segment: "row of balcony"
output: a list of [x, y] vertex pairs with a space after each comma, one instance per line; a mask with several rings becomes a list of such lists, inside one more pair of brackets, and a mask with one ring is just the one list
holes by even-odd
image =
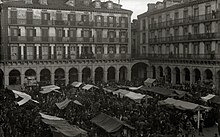
[[163, 43], [178, 42], [196, 41], [200, 40], [199, 41], [214, 39], [220, 38], [220, 33], [203, 33], [201, 34], [190, 34], [186, 35], [170, 36], [166, 37], [154, 38], [149, 39], [149, 43], [154, 44], [159, 43]]
[[8, 37], [10, 43], [39, 43], [43, 42], [43, 43], [47, 42], [62, 43], [89, 43], [87, 42], [91, 43], [95, 42], [96, 43], [126, 43], [124, 44], [128, 43], [128, 38], [93, 38], [87, 37], [89, 38], [81, 37], [36, 37], [20, 36], [14, 36], [16, 37], [10, 36], [12, 37]]
[[75, 27], [81, 27], [79, 26], [86, 27], [109, 27], [124, 28], [128, 28], [128, 24], [126, 23], [117, 23], [101, 22], [96, 22], [96, 23], [92, 21], [88, 22], [90, 21], [85, 22], [81, 21], [75, 21], [59, 20], [61, 21], [55, 20], [49, 20], [33, 19], [17, 19], [9, 18], [8, 23], [11, 25], [31, 25], [36, 26], [40, 25], [47, 26], [58, 26]]
[[6, 57], [2, 57], [4, 58], [0, 60], [5, 62], [10, 61], [58, 61], [73, 60], [77, 61], [84, 60], [110, 60], [115, 59], [113, 60], [127, 59], [131, 59], [130, 55], [128, 54], [96, 54], [82, 53], [81, 55], [77, 54], [67, 54], [49, 55], [50, 54], [46, 55], [26, 55], [20, 56], [22, 55], [17, 56], [13, 55]]
[[181, 59], [192, 60], [218, 60], [220, 59], [220, 55], [212, 54], [214, 53], [210, 53], [208, 54], [142, 54], [137, 55], [137, 54], [132, 56], [132, 58], [137, 59], [143, 59], [156, 60], [154, 59], [159, 60], [177, 60]]
[[220, 17], [220, 12], [218, 12], [214, 13], [208, 14], [196, 16], [190, 16], [186, 18], [183, 18], [171, 20], [163, 22], [156, 23], [150, 24], [149, 25], [149, 29], [161, 29], [169, 27], [172, 27], [182, 25], [196, 23], [204, 22], [205, 21], [213, 21], [211, 20], [219, 19]]

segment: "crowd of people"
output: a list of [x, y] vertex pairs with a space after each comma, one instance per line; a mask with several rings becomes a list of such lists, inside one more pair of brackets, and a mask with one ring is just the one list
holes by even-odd
[[[106, 135], [103, 130], [93, 125], [90, 120], [102, 112], [108, 115], [119, 119], [134, 127], [135, 131], [134, 137], [155, 137], [164, 135], [165, 136], [177, 137], [185, 134], [186, 136], [195, 134], [195, 130], [197, 129], [197, 124], [195, 116], [196, 112], [177, 110], [179, 109], [173, 109], [158, 105], [158, 101], [168, 98], [160, 95], [151, 93], [152, 99], [144, 99], [139, 103], [129, 99], [130, 98], [121, 98], [115, 95], [110, 92], [106, 92], [103, 88], [107, 87], [116, 88], [120, 85], [123, 86], [140, 86], [141, 82], [137, 81], [133, 82], [127, 81], [118, 83], [112, 82], [106, 83], [100, 82], [95, 84], [100, 88], [96, 88], [86, 91], [81, 88], [75, 88], [70, 85], [60, 89], [61, 94], [53, 92], [48, 94], [40, 94], [40, 87], [25, 88], [24, 92], [32, 96], [33, 99], [39, 101], [39, 105], [31, 101], [19, 107], [16, 103], [19, 99], [15, 99], [15, 95], [8, 89], [2, 89], [0, 92], [0, 137], [51, 137], [52, 133], [48, 125], [44, 124], [41, 119], [39, 112], [63, 118], [73, 125], [75, 125], [87, 131], [89, 137], [103, 136]], [[206, 95], [214, 92], [212, 88], [198, 84], [191, 85], [187, 84], [184, 84], [180, 86], [173, 86], [169, 84], [164, 84], [158, 83], [157, 86], [181, 90], [188, 92], [191, 96], [180, 98], [183, 100], [200, 104], [204, 104], [200, 99], [201, 95]], [[206, 104], [207, 105], [212, 105], [213, 109], [210, 111], [205, 113], [201, 119], [199, 131], [202, 133], [203, 126], [213, 126], [218, 119], [217, 107], [211, 104]], [[82, 106], [75, 104], [72, 102], [64, 109], [60, 110], [55, 104], [64, 101], [66, 98], [79, 101], [82, 105]], [[138, 90], [141, 94], [147, 94], [146, 92]]]

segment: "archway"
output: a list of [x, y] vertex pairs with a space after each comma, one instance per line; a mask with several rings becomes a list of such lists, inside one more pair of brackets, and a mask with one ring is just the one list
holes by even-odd
[[175, 84], [180, 84], [180, 69], [176, 67], [175, 69], [174, 67], [174, 71], [175, 81], [174, 80]]
[[205, 72], [205, 79], [208, 80], [213, 80], [213, 74], [211, 70], [210, 69], [206, 69]]
[[125, 81], [127, 80], [127, 68], [124, 66], [120, 68], [119, 71], [119, 81], [122, 81], [120, 82]]
[[153, 66], [152, 67], [153, 79], [156, 79], [156, 68], [157, 67]]
[[201, 73], [199, 69], [194, 69], [193, 73], [194, 77], [194, 82], [196, 83], [201, 80]]
[[78, 81], [78, 70], [75, 68], [71, 68], [69, 71], [69, 84], [74, 83], [72, 82]]
[[0, 68], [0, 89], [3, 88], [4, 88], [4, 74], [2, 70]]
[[165, 76], [166, 80], [165, 78], [166, 82], [171, 83], [171, 68], [170, 67], [166, 67], [165, 70]]
[[43, 86], [51, 84], [51, 74], [50, 70], [46, 69], [42, 69], [44, 70], [41, 70], [40, 75], [40, 84]]
[[55, 85], [63, 87], [61, 86], [65, 86], [65, 71], [61, 68], [59, 68], [55, 70]]
[[131, 75], [132, 81], [138, 80], [138, 79], [143, 81], [147, 79], [147, 64], [143, 63], [137, 63], [136, 65], [135, 63], [131, 69]]
[[82, 81], [85, 82], [89, 81], [91, 77], [91, 72], [90, 68], [84, 68], [82, 71]]
[[26, 86], [32, 86], [37, 84], [36, 75], [36, 74], [35, 70], [31, 69], [28, 69], [25, 73], [25, 77], [24, 84], [26, 84]]
[[159, 73], [159, 77], [162, 78], [164, 76], [163, 73], [163, 69], [160, 65], [158, 68]]
[[190, 81], [190, 70], [188, 68], [184, 68], [184, 81], [189, 83]]
[[104, 73], [104, 71], [102, 67], [99, 67], [95, 69], [95, 82], [98, 82], [103, 81]]
[[17, 70], [12, 70], [11, 72], [10, 70], [9, 77], [9, 85], [20, 85], [21, 83], [21, 79], [20, 72]]
[[108, 68], [107, 80], [110, 81], [115, 81], [116, 79], [115, 80], [116, 69], [113, 67], [109, 67], [111, 68]]

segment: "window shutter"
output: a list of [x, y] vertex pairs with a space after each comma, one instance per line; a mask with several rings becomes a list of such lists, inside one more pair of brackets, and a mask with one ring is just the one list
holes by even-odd
[[86, 22], [89, 22], [89, 15], [86, 15]]
[[104, 16], [101, 16], [101, 25], [104, 26]]
[[89, 37], [92, 38], [92, 31], [90, 29], [89, 33]]
[[122, 21], [122, 17], [119, 17], [119, 25], [121, 28], [122, 24], [121, 26]]
[[110, 35], [110, 31], [107, 32], [107, 36], [109, 39]]
[[27, 48], [25, 44], [24, 49], [24, 59], [27, 59]]
[[50, 20], [50, 13], [47, 13], [47, 20]]
[[63, 48], [63, 59], [67, 58], [64, 56], [66, 55], [65, 50], [65, 46], [61, 47]]
[[62, 36], [65, 37], [65, 30], [62, 30]]
[[125, 26], [128, 27], [128, 18], [126, 16], [125, 21]]
[[68, 31], [68, 37], [70, 37], [70, 30], [66, 30]]
[[68, 59], [70, 59], [70, 52], [71, 46], [69, 44], [68, 49]]
[[116, 31], [114, 31], [114, 38], [116, 38]]
[[13, 47], [9, 46], [8, 47], [7, 51], [8, 49], [8, 59], [11, 60], [11, 48]]
[[[42, 46], [39, 46], [39, 59], [42, 59]], [[49, 51], [48, 50], [48, 52], [49, 52]]]
[[[51, 50], [51, 46], [49, 46], [48, 49], [48, 58], [51, 59], [52, 55]], [[42, 52], [41, 51], [41, 53], [42, 53]]]
[[21, 48], [22, 47], [18, 46], [18, 59], [21, 59]]
[[122, 36], [122, 32], [120, 30], [119, 35], [120, 40]]
[[76, 38], [76, 29], [72, 30], [73, 32], [73, 37]]
[[116, 20], [116, 17], [113, 17], [114, 28], [115, 27], [117, 26]]
[[37, 59], [37, 50], [35, 45], [33, 48], [34, 55], [34, 59]]
[[97, 26], [97, 19], [98, 19], [96, 15], [95, 17], [95, 26]]
[[84, 31], [82, 29], [81, 33], [81, 37], [84, 37]]
[[33, 36], [36, 37], [36, 29], [34, 29], [33, 32], [34, 33]]
[[21, 36], [21, 29], [18, 29], [18, 32], [17, 36]]
[[109, 27], [109, 17], [107, 17], [107, 23]]
[[57, 46], [54, 46], [54, 51], [53, 56], [54, 54], [54, 59], [57, 59]]

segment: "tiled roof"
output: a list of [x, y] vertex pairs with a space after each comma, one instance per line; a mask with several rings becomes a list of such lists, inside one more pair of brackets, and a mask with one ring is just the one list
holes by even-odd
[[73, 7], [66, 4], [66, 2], [69, 0], [47, 0], [48, 5], [41, 5], [39, 2], [39, 0], [32, 0], [33, 2], [33, 4], [25, 4], [25, 0], [20, 0], [16, 1], [9, 1], [4, 3], [4, 6], [13, 7], [30, 8], [50, 9], [63, 10], [87, 11], [107, 12], [117, 12], [121, 13], [132, 14], [132, 11], [120, 8], [116, 8], [121, 5], [114, 3], [114, 9], [107, 9], [106, 6], [104, 6], [106, 2], [102, 2], [102, 4], [101, 8], [95, 8], [93, 4], [93, 2], [89, 2], [91, 3], [87, 6], [85, 5], [81, 2], [79, 2], [83, 0], [76, 0], [76, 5]]

